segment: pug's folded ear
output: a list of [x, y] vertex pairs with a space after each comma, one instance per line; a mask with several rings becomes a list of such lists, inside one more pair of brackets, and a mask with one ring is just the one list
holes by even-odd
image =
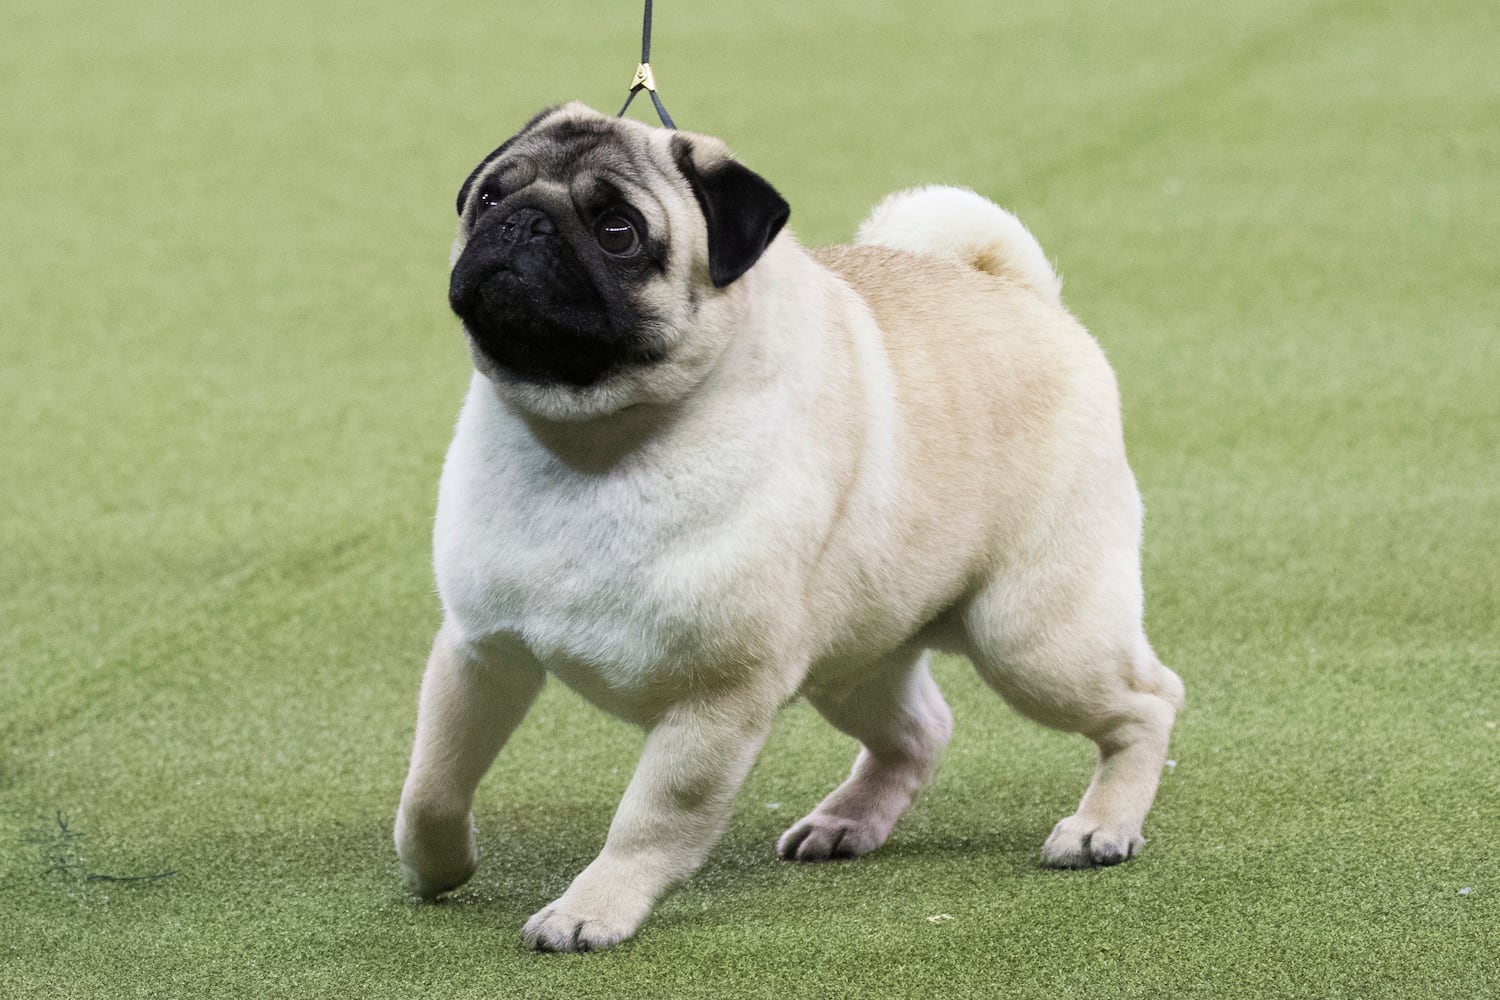
[[715, 287], [723, 288], [737, 280], [754, 265], [787, 221], [791, 208], [767, 181], [732, 158], [720, 143], [694, 142], [679, 134], [673, 138], [672, 150], [678, 168], [687, 179], [700, 206], [707, 224], [710, 276]]

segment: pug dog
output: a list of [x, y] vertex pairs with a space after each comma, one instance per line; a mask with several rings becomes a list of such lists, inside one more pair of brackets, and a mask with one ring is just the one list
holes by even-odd
[[849, 777], [779, 838], [779, 857], [804, 863], [857, 857], [878, 848], [932, 773], [953, 719], [928, 670], [929, 650], [958, 651], [1022, 715], [1095, 741], [1099, 763], [1075, 813], [1058, 822], [1040, 850], [1044, 865], [1068, 868], [1115, 865], [1138, 853], [1184, 686], [1156, 657], [1142, 628], [1141, 501], [1125, 456], [1116, 382], [1099, 346], [1061, 304], [1059, 280], [1035, 239], [1013, 216], [969, 190], [935, 187], [895, 194], [873, 211], [853, 245], [808, 251], [786, 229], [788, 203], [717, 139], [606, 116], [577, 103], [543, 111], [478, 165], [459, 191], [449, 300], [465, 331], [475, 370], [442, 472], [435, 528], [435, 572], [444, 614], [421, 685], [415, 742], [394, 831], [405, 884], [424, 900], [461, 886], [476, 870], [474, 790], [549, 675], [646, 732], [643, 752], [598, 856], [522, 930], [531, 948], [569, 953], [605, 949], [633, 935], [661, 896], [703, 864], [780, 706], [799, 694], [860, 747]]

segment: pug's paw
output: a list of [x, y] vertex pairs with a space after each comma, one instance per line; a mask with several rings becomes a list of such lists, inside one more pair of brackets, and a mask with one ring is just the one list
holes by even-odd
[[1122, 863], [1138, 854], [1145, 842], [1138, 827], [1128, 828], [1103, 824], [1075, 814], [1066, 818], [1058, 823], [1042, 847], [1042, 861], [1048, 867], [1077, 869], [1110, 866]]
[[778, 841], [777, 850], [781, 859], [808, 862], [852, 859], [873, 851], [883, 843], [889, 831], [880, 829], [871, 821], [835, 816], [814, 811], [787, 830]]
[[426, 901], [462, 885], [476, 872], [478, 857], [475, 829], [471, 815], [460, 818], [432, 816], [404, 808], [398, 814], [395, 832], [395, 840], [404, 884], [411, 893]]
[[541, 952], [581, 953], [605, 950], [632, 936], [645, 916], [624, 912], [588, 911], [572, 908], [564, 896], [531, 917], [524, 926], [522, 934], [526, 946]]

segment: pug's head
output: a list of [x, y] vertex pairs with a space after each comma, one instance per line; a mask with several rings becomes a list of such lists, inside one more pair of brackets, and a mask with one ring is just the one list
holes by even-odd
[[768, 182], [734, 160], [720, 140], [609, 117], [576, 103], [544, 111], [479, 164], [458, 194], [459, 227], [452, 257], [449, 303], [463, 322], [476, 368], [495, 384], [503, 397], [529, 414], [552, 419], [588, 419], [641, 403], [666, 403], [680, 398], [701, 380], [734, 332], [733, 293], [781, 230], [790, 210]]

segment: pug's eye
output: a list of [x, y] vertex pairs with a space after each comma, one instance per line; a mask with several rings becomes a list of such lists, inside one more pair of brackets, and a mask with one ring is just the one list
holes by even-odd
[[476, 202], [475, 215], [476, 219], [481, 216], [491, 208], [498, 204], [500, 200], [499, 196], [492, 190], [485, 189], [480, 191]]
[[616, 213], [609, 213], [600, 218], [596, 226], [595, 234], [598, 244], [605, 252], [618, 257], [631, 257], [641, 249], [641, 240], [634, 222], [622, 214]]

